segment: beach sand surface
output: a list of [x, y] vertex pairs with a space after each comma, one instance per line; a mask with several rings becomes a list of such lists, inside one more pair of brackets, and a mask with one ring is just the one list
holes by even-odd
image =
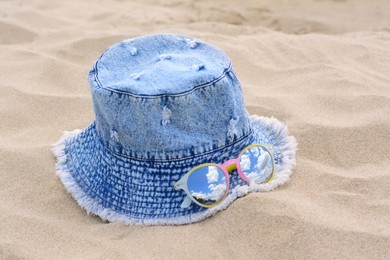
[[[390, 259], [390, 2], [357, 0], [321, 1], [210, 1], [112, 1], [4, 1], [0, 4], [0, 259], [303, 259]], [[86, 77], [93, 63], [106, 48], [120, 40], [150, 33], [174, 33], [190, 35], [218, 46], [230, 56], [243, 86], [245, 102], [249, 113], [278, 119], [288, 123], [290, 132], [298, 139], [297, 166], [289, 183], [271, 192], [250, 194], [236, 201], [225, 210], [202, 222], [183, 226], [129, 226], [119, 223], [108, 223], [86, 213], [67, 192], [55, 174], [55, 159], [50, 150], [64, 130], [83, 129], [94, 119], [90, 92]]]

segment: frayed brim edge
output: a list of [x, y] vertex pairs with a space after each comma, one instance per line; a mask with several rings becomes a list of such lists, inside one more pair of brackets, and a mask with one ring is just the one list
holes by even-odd
[[132, 219], [126, 215], [117, 213], [110, 209], [105, 208], [84, 192], [79, 186], [71, 174], [67, 166], [67, 160], [65, 150], [66, 142], [81, 133], [83, 131], [78, 129], [70, 132], [65, 132], [61, 138], [57, 143], [53, 144], [52, 151], [57, 158], [56, 169], [56, 173], [63, 183], [65, 187], [78, 203], [83, 208], [90, 214], [97, 215], [103, 219], [112, 222], [123, 222], [127, 224], [146, 225], [179, 225], [197, 222], [205, 219], [216, 214], [216, 213], [225, 209], [235, 200], [251, 192], [261, 192], [270, 191], [287, 182], [292, 174], [292, 170], [296, 164], [295, 159], [295, 155], [297, 147], [297, 140], [292, 136], [288, 136], [288, 130], [286, 125], [274, 118], [268, 118], [252, 115], [250, 118], [252, 124], [257, 124], [268, 131], [268, 134], [273, 135], [275, 139], [279, 141], [273, 148], [280, 151], [282, 155], [282, 166], [280, 170], [276, 172], [272, 181], [268, 183], [259, 185], [253, 184], [235, 187], [222, 203], [217, 206], [201, 212], [179, 217], [158, 219]]

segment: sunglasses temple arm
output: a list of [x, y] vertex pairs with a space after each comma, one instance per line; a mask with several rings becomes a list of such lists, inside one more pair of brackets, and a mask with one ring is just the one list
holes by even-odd
[[183, 208], [187, 208], [191, 205], [192, 201], [190, 197], [187, 195], [184, 199], [180, 207]]

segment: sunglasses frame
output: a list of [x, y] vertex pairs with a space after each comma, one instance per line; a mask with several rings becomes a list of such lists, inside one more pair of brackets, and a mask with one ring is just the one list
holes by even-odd
[[[188, 202], [188, 198], [193, 202], [202, 207], [209, 208], [214, 207], [218, 205], [224, 201], [228, 194], [230, 189], [229, 172], [236, 169], [240, 177], [249, 184], [251, 183], [251, 180], [246, 177], [241, 168], [240, 163], [240, 159], [244, 152], [251, 148], [256, 147], [261, 147], [265, 149], [271, 157], [272, 163], [272, 172], [270, 176], [266, 181], [261, 183], [262, 184], [269, 182], [274, 178], [275, 168], [275, 163], [273, 153], [273, 148], [271, 145], [259, 144], [252, 144], [245, 147], [236, 158], [230, 159], [222, 164], [210, 163], [206, 163], [198, 165], [194, 167], [190, 170], [179, 180], [173, 185], [175, 190], [183, 189], [187, 195], [180, 207], [185, 208], [189, 206]], [[188, 188], [187, 182], [190, 175], [198, 169], [207, 166], [214, 166], [220, 169], [225, 174], [227, 188], [225, 192], [223, 197], [217, 202], [213, 204], [207, 205], [201, 203], [196, 200], [191, 194]]]

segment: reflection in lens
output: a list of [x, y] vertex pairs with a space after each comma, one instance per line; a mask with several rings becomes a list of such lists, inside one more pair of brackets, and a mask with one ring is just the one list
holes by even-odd
[[198, 202], [203, 205], [212, 205], [220, 201], [224, 196], [227, 189], [227, 182], [226, 177], [223, 171], [219, 168], [213, 165], [209, 165], [200, 168], [194, 171], [190, 174], [188, 178], [187, 185], [189, 191], [193, 198]]
[[254, 182], [258, 184], [268, 181], [272, 174], [273, 170], [273, 165], [272, 158], [267, 149], [261, 146], [256, 146], [249, 148], [241, 155], [240, 162], [240, 166], [244, 174], [249, 180]]

